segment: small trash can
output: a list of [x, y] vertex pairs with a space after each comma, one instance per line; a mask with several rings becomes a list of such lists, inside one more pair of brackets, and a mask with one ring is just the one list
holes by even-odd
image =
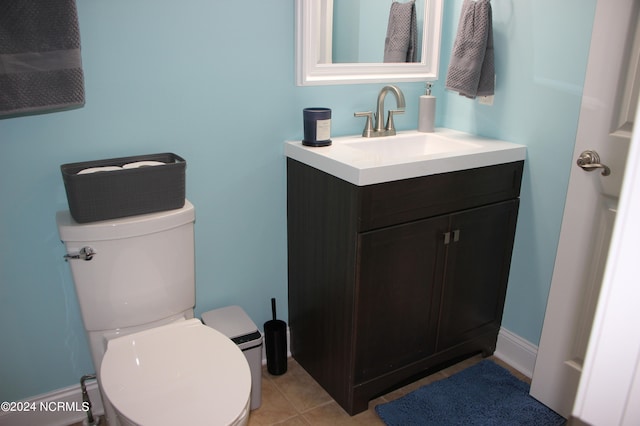
[[242, 351], [246, 358], [250, 368], [252, 382], [250, 410], [254, 410], [261, 405], [262, 349], [263, 339], [262, 335], [255, 324], [244, 311], [241, 307], [234, 305], [206, 312], [202, 314], [202, 320], [204, 324], [215, 329], [230, 338]]

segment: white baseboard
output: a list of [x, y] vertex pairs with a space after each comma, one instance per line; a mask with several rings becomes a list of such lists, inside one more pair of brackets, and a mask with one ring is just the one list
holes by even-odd
[[[64, 426], [87, 420], [87, 413], [82, 410], [82, 394], [80, 385], [78, 384], [26, 399], [15, 403], [13, 408], [17, 411], [0, 411], [0, 426], [30, 426], [34, 425], [45, 426]], [[104, 414], [103, 406], [97, 383], [94, 379], [85, 384], [92, 404], [92, 412], [95, 416]]]
[[502, 327], [499, 333], [496, 348], [494, 355], [525, 375], [530, 378], [532, 377], [538, 350], [537, 346]]

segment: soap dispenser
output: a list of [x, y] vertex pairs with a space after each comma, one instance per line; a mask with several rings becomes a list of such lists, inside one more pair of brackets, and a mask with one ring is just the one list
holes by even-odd
[[420, 96], [419, 102], [418, 125], [418, 131], [423, 132], [434, 132], [434, 128], [436, 107], [436, 97], [431, 95], [431, 82], [426, 82], [426, 91], [425, 95]]

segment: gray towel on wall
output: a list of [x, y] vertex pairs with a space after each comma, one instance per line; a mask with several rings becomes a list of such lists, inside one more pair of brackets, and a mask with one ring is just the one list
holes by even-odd
[[3, 0], [0, 5], [0, 117], [40, 112], [80, 106], [84, 104], [84, 78], [81, 64], [79, 27], [75, 0]]
[[454, 45], [445, 85], [446, 88], [458, 92], [462, 95], [471, 98], [478, 96], [494, 95], [495, 75], [493, 38], [492, 23], [492, 12], [489, 0], [464, 0], [456, 38]]
[[415, 6], [415, 0], [405, 3], [393, 2], [391, 6], [385, 43], [384, 56], [383, 62], [387, 63], [398, 62], [416, 62], [417, 54], [417, 24]]

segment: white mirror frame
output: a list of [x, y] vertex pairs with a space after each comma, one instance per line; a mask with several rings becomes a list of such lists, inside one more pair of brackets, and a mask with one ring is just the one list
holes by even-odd
[[318, 59], [326, 54], [320, 51], [320, 45], [325, 46], [331, 42], [329, 34], [325, 40], [320, 40], [320, 29], [323, 25], [327, 26], [332, 20], [332, 0], [295, 0], [296, 12], [296, 82], [297, 86], [373, 83], [429, 81], [437, 80], [439, 61], [443, 0], [425, 0], [425, 13], [423, 29], [423, 39], [420, 63], [344, 63], [330, 64], [319, 63]]

